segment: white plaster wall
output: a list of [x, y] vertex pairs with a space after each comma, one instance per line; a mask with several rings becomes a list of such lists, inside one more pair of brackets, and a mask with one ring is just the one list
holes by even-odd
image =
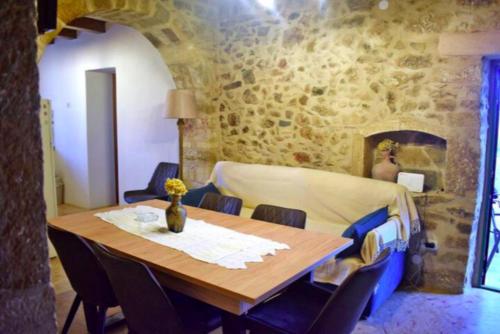
[[56, 151], [56, 166], [58, 173], [62, 175], [65, 183], [65, 202], [82, 207], [90, 207], [89, 175], [88, 162], [94, 158], [88, 155], [87, 127], [93, 124], [87, 124], [86, 110], [85, 71], [106, 68], [116, 68], [118, 157], [120, 202], [123, 203], [123, 191], [144, 188], [159, 161], [178, 162], [177, 133], [176, 120], [163, 119], [166, 91], [175, 87], [169, 71], [155, 48], [138, 32], [130, 28], [118, 25], [109, 25], [106, 34], [81, 33], [77, 40], [58, 40], [48, 47], [39, 65], [40, 75], [40, 91], [42, 97], [51, 100], [54, 114], [54, 136]]

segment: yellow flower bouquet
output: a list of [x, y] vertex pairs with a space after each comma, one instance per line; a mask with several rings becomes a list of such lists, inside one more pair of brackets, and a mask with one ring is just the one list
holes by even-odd
[[171, 178], [167, 179], [164, 185], [166, 192], [171, 196], [182, 196], [186, 194], [187, 193], [187, 189], [185, 185], [182, 180], [175, 178], [169, 179]]
[[399, 147], [399, 143], [396, 142], [389, 139], [383, 139], [377, 146], [377, 150], [381, 152], [388, 151], [391, 153], [395, 153]]
[[181, 197], [187, 193], [187, 189], [185, 185], [182, 180], [175, 178], [165, 180], [164, 188], [171, 198], [169, 199], [171, 202], [170, 206], [166, 210], [166, 217], [168, 228], [171, 232], [178, 233], [182, 232], [186, 221], [187, 213], [181, 202]]

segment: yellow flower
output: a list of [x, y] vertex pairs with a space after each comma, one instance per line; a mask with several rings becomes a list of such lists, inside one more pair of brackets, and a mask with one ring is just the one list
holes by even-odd
[[167, 179], [164, 185], [165, 189], [169, 195], [173, 195], [182, 196], [186, 194], [187, 193], [187, 189], [182, 180], [176, 178], [170, 179], [171, 178]]
[[394, 153], [399, 147], [399, 143], [393, 141], [389, 139], [384, 139], [384, 140], [380, 142], [377, 146], [377, 149], [381, 152], [385, 151], [389, 151], [392, 153]]

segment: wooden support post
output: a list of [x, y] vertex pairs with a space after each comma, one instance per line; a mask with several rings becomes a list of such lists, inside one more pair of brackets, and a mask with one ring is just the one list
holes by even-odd
[[76, 30], [65, 28], [63, 28], [60, 32], [58, 36], [59, 37], [69, 39], [75, 39], [78, 37], [78, 33]]
[[81, 17], [73, 20], [67, 24], [67, 27], [77, 30], [83, 30], [98, 33], [105, 33], [106, 31], [106, 23], [107, 22], [87, 17]]
[[185, 123], [183, 118], [179, 118], [177, 122], [179, 134], [179, 178], [184, 181], [183, 176], [183, 140]]

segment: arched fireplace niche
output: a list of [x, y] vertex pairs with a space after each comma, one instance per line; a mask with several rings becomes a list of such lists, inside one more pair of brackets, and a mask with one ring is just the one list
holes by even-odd
[[405, 128], [400, 126], [394, 127], [386, 127], [384, 128], [373, 129], [355, 136], [355, 151], [353, 155], [353, 174], [365, 177], [371, 177], [371, 170], [373, 165], [381, 161], [381, 156], [376, 148], [378, 143], [385, 139], [390, 139], [401, 144], [396, 155], [396, 160], [399, 165], [402, 172], [425, 174], [424, 192], [441, 192], [446, 191], [447, 148], [448, 144], [446, 138], [439, 136], [436, 132], [432, 133], [425, 130], [418, 130], [414, 127]]

